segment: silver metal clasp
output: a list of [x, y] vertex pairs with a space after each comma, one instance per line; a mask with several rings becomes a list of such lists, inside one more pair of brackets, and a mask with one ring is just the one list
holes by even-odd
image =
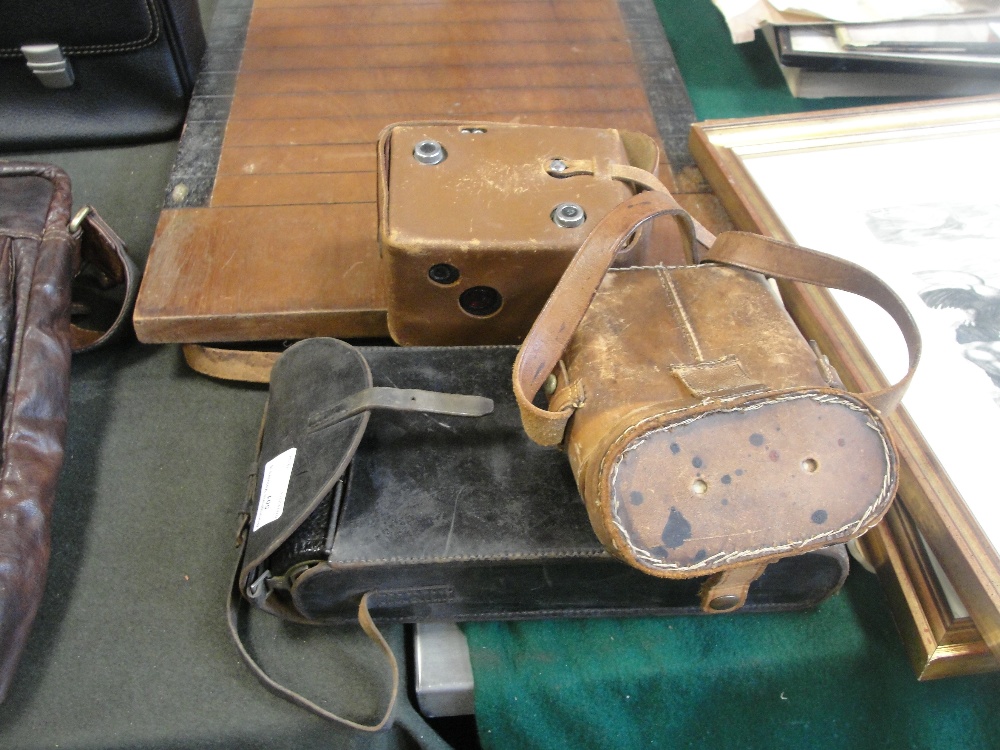
[[272, 576], [269, 570], [264, 570], [259, 577], [247, 586], [247, 595], [250, 600], [258, 604], [264, 600], [269, 592], [270, 588], [269, 584], [272, 578]]
[[34, 44], [21, 46], [21, 51], [27, 62], [28, 67], [45, 87], [54, 89], [72, 87], [74, 80], [74, 75], [70, 62], [64, 55], [58, 44]]

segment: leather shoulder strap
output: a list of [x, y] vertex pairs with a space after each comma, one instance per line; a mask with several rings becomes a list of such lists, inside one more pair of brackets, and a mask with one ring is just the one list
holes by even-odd
[[71, 235], [79, 237], [82, 268], [89, 267], [99, 286], [105, 288], [124, 285], [124, 295], [116, 317], [109, 327], [103, 330], [93, 330], [71, 325], [71, 346], [74, 354], [90, 351], [106, 344], [118, 336], [130, 319], [138, 291], [140, 274], [137, 266], [131, 259], [123, 242], [114, 231], [97, 213], [91, 206], [85, 206], [70, 223], [69, 230]]
[[532, 399], [556, 365], [589, 306], [615, 256], [627, 242], [628, 237], [644, 222], [661, 215], [675, 215], [687, 229], [690, 243], [694, 242], [695, 229], [689, 216], [667, 192], [643, 192], [623, 202], [600, 221], [578, 250], [533, 325], [518, 352], [514, 366], [513, 387], [525, 429], [531, 438], [542, 445], [555, 445], [561, 442], [566, 424], [572, 413], [572, 403], [556, 413], [532, 405]]
[[767, 276], [847, 291], [865, 298], [877, 304], [891, 316], [902, 334], [908, 349], [908, 370], [902, 379], [887, 388], [857, 394], [882, 414], [888, 414], [897, 406], [912, 379], [921, 355], [922, 343], [917, 325], [902, 300], [883, 281], [866, 269], [848, 261], [782, 241], [746, 232], [727, 232], [721, 234], [703, 258], [703, 262], [717, 262], [757, 272]]
[[251, 654], [240, 634], [239, 621], [240, 608], [248, 606], [238, 592], [240, 567], [238, 564], [233, 585], [227, 597], [226, 612], [229, 633], [242, 659], [262, 685], [276, 695], [322, 718], [356, 730], [367, 732], [377, 732], [391, 725], [399, 688], [399, 669], [394, 653], [372, 619], [368, 607], [369, 593], [364, 594], [360, 601], [358, 615], [359, 623], [366, 635], [378, 646], [390, 668], [392, 685], [391, 693], [383, 715], [377, 722], [369, 724], [359, 723], [323, 708], [309, 699], [279, 683], [266, 673]]
[[189, 367], [199, 373], [220, 379], [259, 383], [269, 383], [271, 369], [281, 354], [281, 351], [264, 351], [199, 344], [183, 344], [182, 349], [185, 360]]
[[[532, 400], [557, 364], [592, 300], [615, 254], [642, 223], [658, 215], [673, 214], [684, 220], [694, 237], [696, 230], [691, 220], [667, 192], [643, 192], [620, 204], [597, 225], [576, 254], [522, 344], [514, 364], [513, 387], [525, 430], [534, 441], [542, 445], [557, 445], [562, 441], [567, 423], [585, 393], [566, 399], [559, 410], [551, 411], [534, 406]], [[921, 342], [916, 324], [902, 301], [887, 285], [872, 273], [850, 262], [788, 243], [744, 232], [727, 232], [712, 243], [700, 261], [722, 263], [774, 277], [845, 290], [867, 298], [887, 311], [900, 329], [908, 347], [909, 370], [901, 380], [888, 388], [857, 394], [881, 413], [887, 414], [897, 405], [910, 382], [920, 358]]]

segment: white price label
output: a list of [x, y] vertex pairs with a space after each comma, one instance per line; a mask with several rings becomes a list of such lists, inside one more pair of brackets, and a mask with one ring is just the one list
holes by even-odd
[[263, 526], [280, 518], [282, 514], [287, 493], [296, 452], [296, 448], [291, 448], [272, 459], [265, 464], [259, 504], [253, 526], [254, 533]]

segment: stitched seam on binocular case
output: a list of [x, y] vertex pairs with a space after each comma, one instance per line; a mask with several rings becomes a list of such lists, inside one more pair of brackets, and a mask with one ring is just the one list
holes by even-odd
[[657, 270], [657, 275], [667, 295], [667, 308], [673, 310], [674, 317], [679, 320], [681, 329], [695, 358], [699, 362], [704, 361], [704, 356], [698, 344], [697, 337], [673, 283], [669, 276], [661, 268]]
[[[748, 558], [753, 559], [781, 554], [805, 547], [826, 539], [833, 539], [864, 527], [866, 523], [885, 503], [891, 487], [890, 477], [893, 461], [889, 439], [884, 429], [869, 418], [866, 423], [880, 438], [887, 469], [883, 476], [881, 489], [875, 502], [871, 503], [862, 517], [835, 530], [825, 532], [797, 542], [770, 547], [716, 554], [691, 565], [680, 565], [663, 561], [632, 542], [631, 537], [619, 517], [620, 500], [615, 489], [618, 471], [625, 454], [645, 442], [646, 437], [628, 446], [617, 458], [610, 477], [611, 496], [610, 513], [613, 525], [619, 531], [638, 560], [655, 569], [695, 571], [718, 565], [731, 565]], [[871, 416], [871, 410], [854, 401], [837, 395], [813, 392], [800, 392], [709, 412], [705, 412], [658, 429], [652, 432], [684, 426], [705, 417], [722, 412], [752, 411], [774, 403], [810, 398], [820, 403], [834, 403]], [[629, 431], [639, 429], [643, 423], [658, 418], [654, 416], [641, 421]]]

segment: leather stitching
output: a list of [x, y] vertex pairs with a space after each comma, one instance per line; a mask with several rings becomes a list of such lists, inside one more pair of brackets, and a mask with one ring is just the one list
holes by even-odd
[[65, 229], [53, 226], [45, 229], [40, 239], [44, 240], [52, 238], [61, 239], [70, 242], [74, 242], [75, 238]]
[[352, 557], [329, 562], [332, 568], [342, 564], [431, 563], [444, 563], [501, 560], [536, 560], [559, 559], [567, 557], [574, 558], [601, 557], [608, 556], [604, 549], [588, 551], [570, 550], [553, 550], [550, 554], [542, 555], [535, 553], [520, 553], [501, 555], [476, 555], [443, 557], [439, 556], [401, 558], [397, 557], [369, 558], [360, 558]]
[[[151, 46], [158, 41], [161, 29], [159, 15], [152, 0], [146, 0], [145, 5], [148, 18], [148, 29], [143, 38], [135, 41], [104, 45], [59, 46], [63, 53], [67, 55], [88, 55], [135, 51]], [[0, 58], [12, 58], [23, 57], [20, 48], [9, 48], [0, 50]]]
[[[520, 619], [541, 619], [575, 617], [614, 617], [634, 615], [646, 616], [695, 614], [701, 612], [700, 605], [693, 603], [688, 605], [644, 607], [575, 608], [534, 610], [530, 609], [509, 609], [498, 611], [491, 610], [475, 614], [461, 613], [455, 617], [459, 622], [472, 622]], [[830, 595], [830, 591], [823, 591], [809, 599], [798, 600], [793, 603], [749, 603], [742, 608], [742, 612], [785, 612], [815, 605], [825, 601]], [[382, 624], [418, 622], [413, 615], [387, 616], [380, 615], [373, 615]], [[312, 622], [333, 624], [357, 622], [355, 617], [320, 617]], [[378, 595], [377, 589], [372, 595]]]
[[36, 233], [16, 230], [0, 227], [0, 235], [12, 239], [28, 239], [41, 242], [42, 236]]
[[[779, 557], [825, 542], [832, 543], [854, 537], [867, 528], [868, 519], [884, 510], [891, 498], [894, 456], [888, 436], [880, 423], [868, 419], [865, 426], [875, 431], [881, 441], [887, 469], [882, 478], [882, 485], [878, 495], [859, 519], [834, 530], [829, 530], [811, 537], [782, 545], [721, 553], [689, 565], [680, 565], [666, 561], [633, 543], [628, 532], [618, 517], [618, 512], [621, 502], [616, 490], [618, 469], [626, 453], [642, 443], [645, 437], [631, 444], [619, 454], [611, 471], [610, 481], [611, 493], [610, 503], [612, 523], [635, 554], [636, 559], [657, 570], [687, 572], [703, 570], [711, 571], [766, 557]], [[867, 407], [850, 399], [833, 394], [809, 391], [789, 394], [766, 400], [771, 403], [809, 398], [821, 403], [837, 404], [865, 414], [871, 413]], [[737, 406], [705, 412], [658, 429], [666, 429], [682, 426], [720, 412], [747, 411], [760, 407], [760, 401]], [[639, 430], [647, 420], [642, 421], [629, 431]]]
[[681, 330], [685, 333], [685, 338], [694, 357], [697, 362], [704, 362], [704, 356], [698, 344], [696, 335], [680, 300], [675, 287], [670, 277], [662, 269], [658, 269], [657, 274], [667, 295], [667, 307], [679, 321]]
[[381, 591], [376, 589], [371, 592], [371, 597], [377, 600], [384, 605], [390, 605], [402, 603], [440, 603], [449, 602], [456, 599], [459, 595], [453, 586], [447, 584], [440, 586], [420, 587], [409, 590], [395, 590]]

